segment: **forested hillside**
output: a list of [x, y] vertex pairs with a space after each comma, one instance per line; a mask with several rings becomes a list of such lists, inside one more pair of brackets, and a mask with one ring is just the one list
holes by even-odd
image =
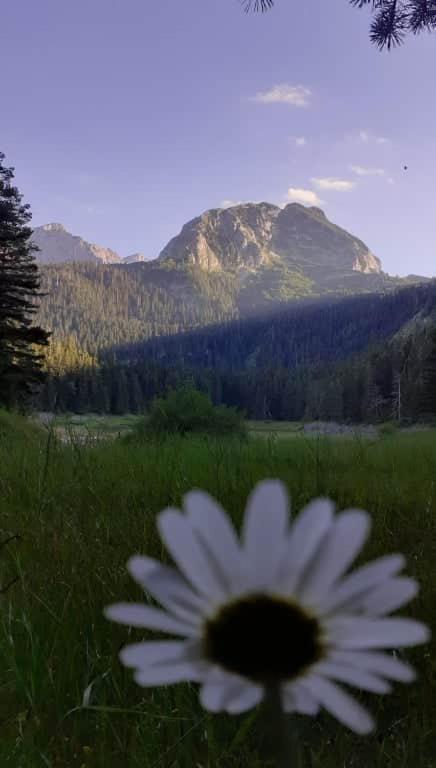
[[[414, 419], [433, 412], [432, 397], [435, 381], [431, 367], [436, 345], [433, 330], [436, 319], [436, 281], [382, 296], [364, 296], [307, 305], [292, 305], [262, 318], [239, 320], [146, 341], [110, 347], [97, 358], [85, 354], [74, 339], [52, 347], [59, 354], [39, 405], [45, 409], [125, 413], [144, 411], [154, 396], [188, 382], [210, 393], [215, 402], [238, 406], [253, 418], [298, 419], [302, 418], [371, 421], [393, 417]], [[62, 350], [70, 350], [71, 361], [62, 365]], [[71, 363], [80, 354], [80, 363]]]
[[80, 347], [94, 354], [118, 344], [174, 333], [212, 323], [221, 322], [236, 316], [234, 282], [225, 274], [210, 276], [197, 268], [174, 269], [143, 264], [124, 266], [87, 263], [69, 263], [61, 265], [41, 267], [43, 297], [38, 316], [39, 322], [53, 333], [55, 340], [63, 340], [72, 336]]
[[154, 262], [149, 264], [109, 265], [86, 263], [70, 263], [41, 267], [42, 294], [37, 322], [52, 332], [54, 339], [60, 341], [73, 336], [79, 347], [94, 355], [119, 345], [182, 332], [218, 324], [237, 318], [260, 318], [280, 308], [286, 310], [293, 301], [298, 308], [304, 301], [310, 305], [321, 297], [339, 297], [392, 290], [399, 285], [407, 285], [407, 281], [394, 279], [386, 275], [348, 275], [329, 289], [320, 290], [302, 273], [287, 267], [263, 267], [241, 279], [236, 275], [226, 271], [209, 273], [197, 266]]

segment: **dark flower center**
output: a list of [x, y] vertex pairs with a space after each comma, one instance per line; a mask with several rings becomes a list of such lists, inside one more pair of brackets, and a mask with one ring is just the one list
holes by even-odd
[[262, 594], [254, 594], [223, 606], [215, 616], [207, 622], [204, 640], [204, 650], [206, 658], [232, 672], [264, 684], [270, 684], [294, 678], [310, 665], [321, 659], [323, 652], [319, 622], [291, 601]]

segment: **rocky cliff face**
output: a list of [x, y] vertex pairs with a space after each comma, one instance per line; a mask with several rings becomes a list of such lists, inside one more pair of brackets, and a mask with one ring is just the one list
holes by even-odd
[[147, 262], [152, 260], [152, 258], [146, 256], [142, 253], [138, 252], [133, 254], [126, 257], [124, 257], [123, 262], [125, 264], [129, 264], [141, 262]]
[[89, 243], [80, 237], [71, 234], [60, 223], [54, 223], [35, 228], [32, 240], [41, 250], [36, 255], [37, 261], [43, 264], [55, 264], [70, 261], [102, 263], [106, 264], [122, 262], [121, 257], [113, 250]]
[[294, 203], [282, 208], [266, 203], [239, 205], [231, 208], [210, 210], [186, 224], [180, 233], [170, 241], [160, 254], [159, 260], [179, 262], [195, 265], [209, 272], [228, 270], [235, 271], [253, 271], [263, 266], [282, 264], [317, 278], [323, 273], [381, 273], [381, 263], [362, 241], [329, 221], [323, 211]]
[[[322, 210], [294, 203], [283, 208], [267, 203], [248, 203], [224, 209], [209, 210], [184, 225], [180, 233], [167, 244], [154, 264], [154, 268], [165, 267], [162, 272], [168, 283], [171, 266], [194, 266], [208, 274], [221, 273], [237, 277], [239, 286], [250, 284], [255, 292], [261, 290], [286, 297], [319, 290], [336, 290], [363, 280], [360, 275], [382, 276], [381, 263], [362, 241], [331, 222]], [[73, 261], [112, 264], [126, 264], [151, 261], [139, 252], [123, 259], [114, 251], [90, 243], [69, 233], [61, 224], [48, 224], [34, 229], [33, 240], [41, 249], [36, 258], [42, 263], [51, 264]]]
[[182, 262], [198, 266], [209, 272], [239, 269], [255, 269], [271, 261], [270, 246], [273, 224], [280, 211], [278, 207], [266, 203], [241, 205], [225, 209], [214, 209], [206, 212], [186, 224], [179, 235], [173, 238], [162, 251], [159, 257], [159, 261], [169, 261]]

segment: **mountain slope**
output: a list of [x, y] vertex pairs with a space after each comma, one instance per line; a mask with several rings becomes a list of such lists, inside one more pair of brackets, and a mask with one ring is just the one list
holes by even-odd
[[263, 317], [238, 319], [222, 325], [211, 326], [164, 338], [153, 338], [141, 343], [126, 346], [119, 351], [119, 357], [128, 360], [153, 360], [159, 364], [189, 366], [217, 370], [250, 371], [256, 368], [274, 367], [297, 368], [302, 365], [345, 359], [373, 344], [397, 336], [415, 334], [417, 329], [436, 322], [436, 279], [425, 285], [411, 286], [385, 294], [374, 294], [290, 304]]
[[36, 259], [41, 264], [60, 264], [68, 262], [86, 262], [106, 264], [110, 264], [143, 262], [149, 260], [141, 253], [136, 253], [124, 258], [111, 249], [88, 242], [79, 236], [74, 235], [67, 231], [63, 225], [58, 223], [50, 223], [34, 229], [32, 239], [41, 251], [36, 253]]
[[256, 270], [260, 267], [282, 264], [302, 272], [309, 277], [324, 279], [325, 272], [381, 274], [381, 262], [362, 241], [329, 221], [322, 210], [293, 203], [282, 209], [268, 203], [238, 205], [231, 208], [210, 210], [186, 224], [180, 233], [168, 243], [159, 256], [159, 261], [170, 261], [195, 265], [207, 271], [230, 270], [240, 272]]
[[185, 225], [179, 235], [172, 239], [155, 260], [139, 262], [139, 254], [124, 260], [111, 250], [100, 248], [70, 234], [60, 225], [47, 225], [34, 230], [34, 240], [41, 248], [43, 295], [38, 321], [59, 339], [73, 335], [79, 344], [94, 354], [104, 348], [170, 333], [176, 333], [240, 317], [259, 316], [291, 301], [389, 291], [408, 282], [419, 282], [419, 278], [407, 280], [391, 277], [382, 271], [380, 262], [363, 242], [331, 222], [320, 209], [291, 204], [282, 209], [266, 202], [208, 211]]
[[38, 262], [42, 264], [57, 264], [69, 261], [103, 263], [103, 264], [118, 263], [122, 260], [119, 255], [110, 249], [101, 247], [90, 243], [78, 236], [74, 236], [65, 229], [62, 224], [53, 223], [36, 228], [33, 232], [32, 240], [40, 249], [36, 256]]

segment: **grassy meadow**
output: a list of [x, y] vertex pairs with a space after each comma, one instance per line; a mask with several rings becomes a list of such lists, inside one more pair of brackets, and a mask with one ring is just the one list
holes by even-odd
[[[51, 428], [40, 428], [17, 417], [0, 413], [0, 541], [5, 542], [0, 551], [0, 739], [0, 766], [23, 768], [268, 768], [263, 708], [239, 717], [212, 716], [200, 710], [195, 684], [145, 690], [137, 687], [117, 659], [118, 650], [128, 641], [141, 638], [141, 632], [109, 623], [102, 615], [103, 607], [113, 601], [141, 599], [141, 592], [129, 578], [124, 567], [129, 555], [140, 551], [159, 558], [166, 557], [155, 530], [155, 516], [165, 505], [179, 505], [184, 492], [199, 486], [217, 497], [239, 526], [247, 495], [255, 482], [266, 477], [279, 477], [286, 483], [296, 512], [315, 495], [330, 495], [340, 507], [366, 507], [373, 515], [373, 534], [365, 550], [365, 558], [399, 550], [408, 556], [407, 573], [418, 579], [423, 588], [408, 613], [434, 626], [436, 613], [436, 432], [385, 435], [380, 440], [323, 438], [252, 436], [247, 441], [177, 438], [143, 444], [124, 438], [84, 444], [79, 441], [61, 442]], [[419, 670], [418, 682], [410, 686], [396, 685], [391, 696], [362, 696], [378, 719], [376, 734], [357, 739], [326, 714], [316, 718], [294, 718], [306, 751], [305, 768], [430, 768], [436, 767], [435, 664], [429, 645], [406, 653]]]

